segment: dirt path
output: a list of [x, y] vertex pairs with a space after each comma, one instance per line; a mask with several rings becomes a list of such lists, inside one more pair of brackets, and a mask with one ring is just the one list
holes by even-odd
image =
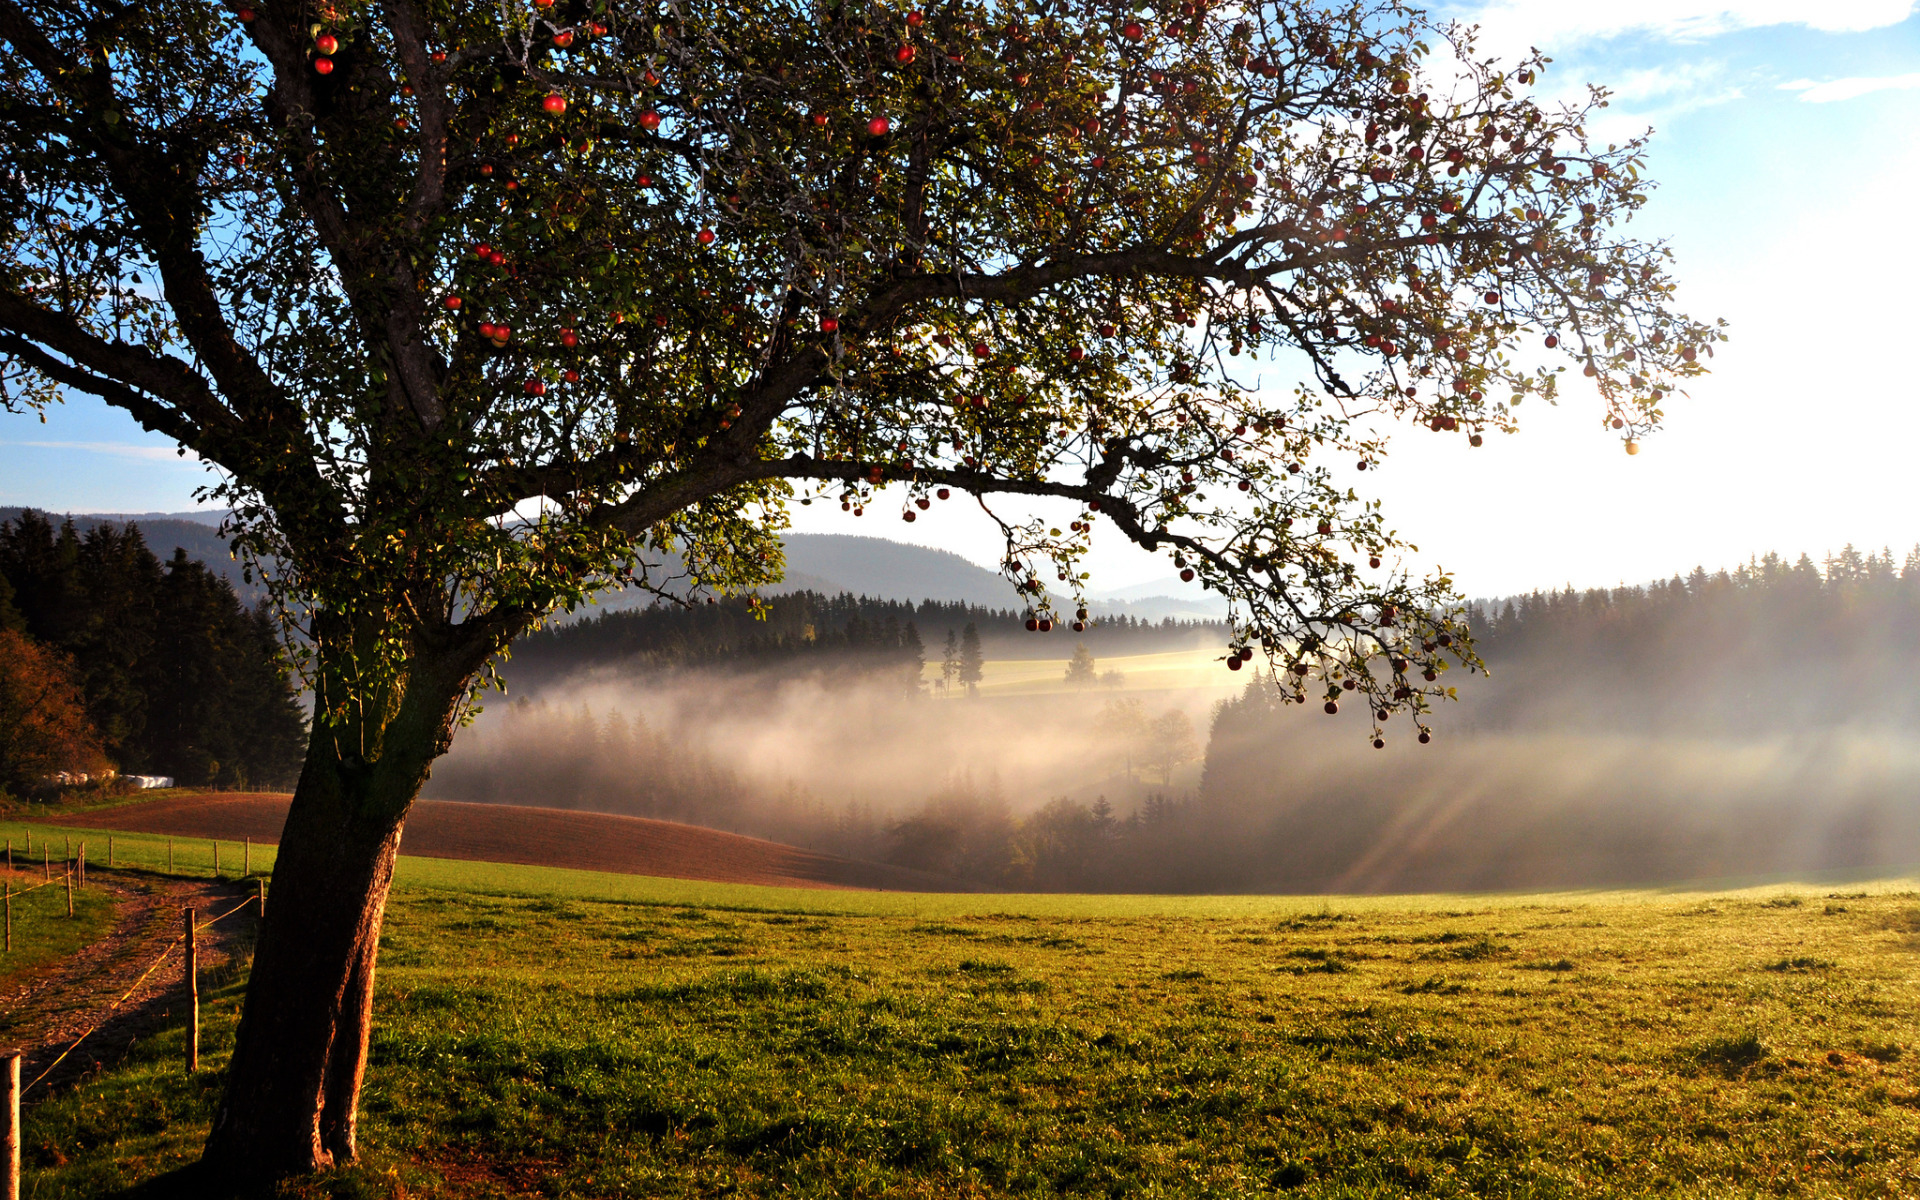
[[[37, 1079], [77, 1037], [95, 1025], [99, 1026], [38, 1085], [26, 1092], [29, 1105], [78, 1080], [124, 1053], [135, 1041], [180, 1018], [185, 997], [181, 950], [177, 945], [158, 968], [140, 978], [182, 931], [181, 909], [193, 906], [201, 923], [235, 907], [255, 891], [252, 884], [176, 879], [89, 867], [87, 887], [108, 891], [116, 909], [110, 932], [70, 957], [0, 986], [0, 1045], [23, 1051], [23, 1082]], [[251, 951], [257, 923], [249, 908], [200, 931], [197, 940], [202, 979]], [[134, 990], [117, 1009], [111, 1007], [130, 987]]]

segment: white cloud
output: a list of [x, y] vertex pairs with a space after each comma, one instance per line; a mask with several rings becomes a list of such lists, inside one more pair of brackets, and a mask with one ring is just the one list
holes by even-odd
[[1783, 25], [1799, 26], [1822, 32], [1861, 32], [1900, 24], [1915, 12], [1916, 0], [1837, 0], [1816, 4], [1798, 0], [1616, 0], [1602, 4], [1571, 3], [1566, 0], [1497, 0], [1484, 6], [1459, 10], [1460, 19], [1483, 26], [1488, 46], [1501, 49], [1532, 45], [1551, 51], [1586, 42], [1639, 33], [1676, 41], [1695, 41], [1740, 30]]
[[1879, 91], [1920, 89], [1920, 73], [1909, 73], [1904, 75], [1875, 77], [1851, 77], [1823, 82], [1801, 79], [1779, 85], [1779, 90], [1798, 91], [1800, 100], [1813, 103], [1824, 103], [1848, 100]]
[[[180, 460], [177, 450], [171, 447], [108, 442], [84, 441], [0, 440], [0, 447], [16, 446], [33, 448], [73, 450], [145, 461], [167, 462]], [[189, 452], [185, 459], [198, 463], [198, 456]]]

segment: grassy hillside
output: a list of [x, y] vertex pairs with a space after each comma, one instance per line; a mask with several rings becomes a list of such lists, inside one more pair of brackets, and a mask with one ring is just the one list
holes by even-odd
[[[310, 1195], [660, 1197], [727, 1195], [1888, 1196], [1914, 1193], [1920, 1159], [1920, 900], [1903, 885], [1694, 894], [1401, 899], [984, 897], [778, 891], [407, 860], [388, 917], [360, 1169], [301, 1190]], [[103, 1195], [187, 1162], [205, 1132], [239, 997], [230, 985], [207, 1002], [207, 1051], [215, 1071], [182, 1078], [178, 1030], [135, 1047], [128, 1060], [27, 1116], [29, 1193], [40, 1198]]]

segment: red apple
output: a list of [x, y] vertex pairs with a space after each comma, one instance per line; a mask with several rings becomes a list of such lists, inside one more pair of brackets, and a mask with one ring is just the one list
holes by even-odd
[[837, 331], [839, 327], [839, 323], [835, 317], [826, 317], [821, 319], [820, 323], [820, 327], [823, 332], [833, 332]]
[[1131, 41], [1137, 42], [1143, 39], [1145, 34], [1144, 26], [1138, 22], [1130, 21], [1123, 25], [1121, 30], [1122, 36]]
[[871, 118], [866, 127], [871, 136], [878, 137], [887, 135], [891, 129], [891, 122], [887, 117], [878, 117]]
[[655, 111], [651, 109], [641, 115], [639, 122], [643, 129], [649, 132], [654, 132], [659, 128], [661, 121], [660, 115]]
[[320, 55], [331, 56], [337, 52], [339, 45], [337, 38], [330, 34], [321, 34], [315, 40], [315, 46]]
[[543, 107], [548, 113], [557, 115], [565, 112], [567, 105], [565, 97], [557, 93], [550, 93], [543, 101]]
[[715, 234], [710, 228], [702, 228], [697, 235], [697, 241], [703, 246], [712, 244], [715, 240]]
[[329, 75], [335, 67], [331, 59], [326, 57], [321, 57], [314, 60], [314, 68], [317, 73], [323, 75]]
[[894, 56], [897, 63], [904, 65], [912, 63], [916, 56], [916, 49], [911, 45], [904, 44], [897, 48]]
[[457, 311], [462, 306], [462, 298], [457, 295], [448, 295], [443, 301], [444, 306], [449, 310]]

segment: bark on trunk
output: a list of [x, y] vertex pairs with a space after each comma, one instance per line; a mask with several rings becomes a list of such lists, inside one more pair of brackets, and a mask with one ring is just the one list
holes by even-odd
[[[346, 726], [317, 723], [281, 840], [222, 1105], [216, 1115], [202, 1159], [208, 1185], [245, 1191], [354, 1160], [357, 1105], [369, 1044], [377, 947], [404, 821], [433, 761], [448, 745], [452, 714], [478, 661], [466, 653], [415, 666], [407, 678], [361, 709], [370, 714]], [[323, 682], [319, 704], [329, 699]]]
[[353, 1157], [353, 1121], [371, 1018], [371, 975], [408, 796], [386, 808], [393, 816], [358, 820], [333, 780], [315, 779], [332, 772], [312, 760], [323, 752], [311, 752], [283, 832], [267, 915], [258, 941], [224, 1102], [217, 1113], [205, 1152], [206, 1163], [227, 1182], [244, 1186], [322, 1169]]

